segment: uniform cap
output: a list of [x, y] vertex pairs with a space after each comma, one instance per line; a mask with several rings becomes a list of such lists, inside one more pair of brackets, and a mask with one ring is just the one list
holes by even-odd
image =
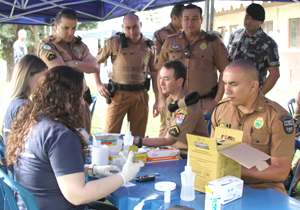
[[264, 21], [265, 19], [265, 11], [263, 7], [259, 4], [252, 3], [252, 4], [247, 7], [246, 11], [248, 15], [249, 15], [256, 20], [260, 21]]

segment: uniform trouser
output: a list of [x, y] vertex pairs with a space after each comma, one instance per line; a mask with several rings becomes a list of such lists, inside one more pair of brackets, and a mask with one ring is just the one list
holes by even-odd
[[[214, 99], [210, 98], [206, 98], [204, 99], [200, 99], [199, 102], [201, 106], [203, 113], [204, 114], [212, 114], [212, 112], [216, 106], [217, 104], [217, 103]], [[159, 137], [164, 137], [162, 136], [166, 126], [165, 120], [165, 116], [162, 116], [161, 114], [161, 123], [159, 133]], [[168, 106], [167, 104], [166, 106]]]
[[139, 136], [143, 138], [145, 136], [146, 126], [147, 124], [149, 107], [148, 106], [149, 96], [145, 90], [135, 91], [129, 91], [117, 90], [114, 96], [111, 101], [111, 104], [108, 105], [104, 133], [120, 133], [124, 116], [127, 112], [128, 121], [130, 122], [130, 129], [133, 136]]
[[81, 121], [82, 119], [81, 123], [80, 123], [83, 128], [85, 128], [85, 129], [89, 134], [91, 131], [91, 114], [89, 106], [86, 101], [84, 105], [84, 106], [81, 107], [79, 111], [79, 115], [81, 116]]

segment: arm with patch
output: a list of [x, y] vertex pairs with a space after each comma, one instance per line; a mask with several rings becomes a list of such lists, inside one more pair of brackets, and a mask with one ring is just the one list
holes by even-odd
[[271, 165], [266, 169], [262, 171], [258, 171], [256, 167], [249, 169], [242, 167], [242, 176], [260, 179], [268, 181], [277, 182], [284, 181], [287, 177], [290, 171], [292, 161], [294, 153], [295, 137], [294, 139], [295, 134], [293, 121], [291, 117], [285, 112], [283, 115], [281, 111], [281, 115], [277, 114], [277, 117], [273, 121], [270, 128], [272, 133], [271, 134], [270, 149], [271, 161]]
[[168, 132], [166, 136], [166, 137], [171, 138], [177, 141], [181, 141], [183, 143], [187, 144], [186, 134], [192, 134], [194, 131], [199, 122], [201, 127], [201, 131], [200, 136], [208, 137], [208, 132], [207, 128], [203, 114], [201, 110], [200, 109], [198, 113], [196, 110], [194, 111], [191, 109], [180, 109], [173, 113], [176, 117], [175, 122], [174, 123], [173, 121]]
[[[160, 86], [159, 75], [160, 70], [163, 64], [169, 60], [168, 57], [168, 52], [166, 47], [162, 47], [162, 49], [158, 57], [158, 60], [155, 66], [155, 67], [158, 71], [157, 81], [158, 93], [159, 102], [158, 105], [158, 109], [161, 115], [162, 114], [163, 116], [164, 112], [165, 102], [166, 96], [167, 95], [163, 94]], [[169, 40], [166, 40], [163, 46], [165, 46], [168, 41]]]
[[160, 35], [159, 37], [159, 31], [156, 31], [153, 38], [154, 38], [155, 42], [156, 50], [157, 50], [157, 54], [158, 54], [162, 51], [161, 50], [163, 44], [163, 40], [162, 42]]
[[77, 70], [84, 73], [99, 73], [99, 65], [97, 61], [90, 53], [86, 45], [82, 43], [81, 47], [83, 48], [83, 57], [81, 61], [74, 60], [66, 61], [66, 65], [76, 69]]
[[266, 61], [265, 61], [269, 74], [262, 86], [261, 91], [264, 94], [268, 93], [274, 86], [276, 83], [280, 76], [279, 65], [279, 60], [278, 49], [277, 45], [273, 40], [270, 45], [267, 49], [267, 54]]
[[158, 104], [159, 98], [158, 100], [159, 95], [157, 79], [158, 76], [157, 71], [155, 68], [156, 56], [157, 58], [156, 50], [154, 46], [152, 47], [151, 48], [149, 64], [149, 67], [152, 81], [152, 85], [155, 97], [155, 102], [153, 106], [153, 117], [155, 117], [159, 114], [158, 109]]
[[51, 41], [47, 43], [43, 42], [41, 42], [39, 51], [39, 55], [38, 56], [45, 62], [48, 67], [48, 69], [52, 68], [56, 66], [62, 66], [66, 65], [63, 59], [60, 54], [57, 50], [51, 43]]

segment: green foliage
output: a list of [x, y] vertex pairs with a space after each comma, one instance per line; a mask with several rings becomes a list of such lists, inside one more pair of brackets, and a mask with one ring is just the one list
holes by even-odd
[[4, 59], [3, 48], [7, 42], [3, 41], [4, 39], [6, 40], [8, 39], [14, 41], [17, 39], [16, 36], [15, 31], [17, 27], [17, 25], [7, 24], [0, 24], [0, 58], [3, 59]]
[[78, 22], [77, 26], [77, 30], [86, 31], [93, 29], [96, 29], [98, 26], [98, 22], [92, 21], [94, 22]]

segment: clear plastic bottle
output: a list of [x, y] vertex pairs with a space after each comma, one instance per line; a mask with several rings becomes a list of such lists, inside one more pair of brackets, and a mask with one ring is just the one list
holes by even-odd
[[133, 145], [133, 141], [134, 137], [131, 135], [130, 126], [130, 121], [128, 124], [128, 130], [124, 136], [123, 138], [124, 142], [124, 147], [128, 146], [132, 146]]
[[188, 152], [187, 162], [187, 166], [186, 164], [185, 169], [181, 174], [181, 185], [182, 183], [180, 198], [185, 201], [191, 201], [195, 199], [194, 183], [195, 181], [195, 174], [196, 173], [192, 172], [191, 167], [189, 163], [189, 154]]

